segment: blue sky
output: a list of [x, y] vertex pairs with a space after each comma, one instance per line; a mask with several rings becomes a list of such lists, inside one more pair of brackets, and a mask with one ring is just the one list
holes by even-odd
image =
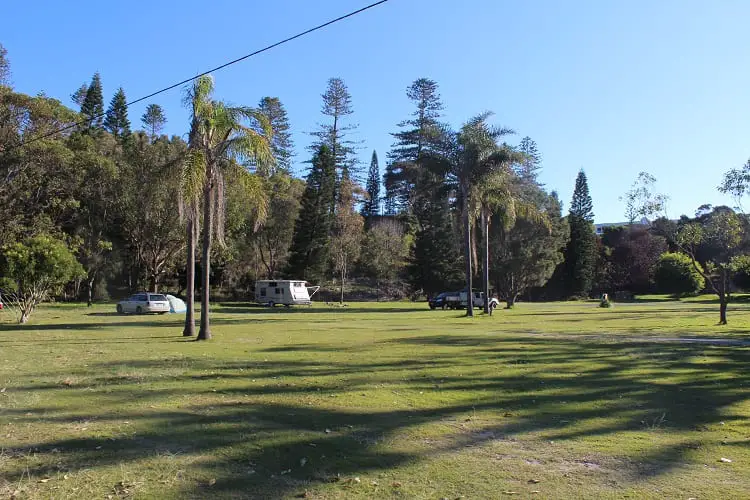
[[[725, 170], [742, 165], [750, 155], [750, 71], [746, 23], [750, 16], [750, 1], [637, 0], [615, 1], [392, 0], [376, 9], [216, 73], [217, 96], [237, 104], [255, 104], [264, 95], [278, 96], [288, 109], [302, 173], [309, 135], [320, 120], [321, 95], [330, 76], [343, 77], [352, 94], [359, 139], [364, 141], [360, 159], [367, 166], [372, 149], [378, 150], [382, 168], [395, 126], [412, 111], [404, 91], [417, 77], [429, 77], [439, 82], [447, 121], [457, 126], [476, 113], [493, 110], [495, 123], [516, 129], [515, 143], [527, 134], [537, 142], [544, 158], [541, 180], [568, 202], [577, 172], [582, 166], [588, 174], [597, 222], [623, 221], [624, 206], [618, 199], [643, 169], [658, 178], [657, 188], [671, 197], [667, 215], [692, 214], [701, 203], [733, 203], [715, 190]], [[174, 2], [106, 2], [87, 0], [74, 3], [5, 0], [2, 16], [25, 22], [4, 23], [0, 39], [9, 52], [16, 90], [32, 94], [42, 91], [70, 105], [69, 95], [96, 71], [102, 72], [106, 101], [120, 85], [130, 100], [369, 3], [365, 0], [277, 0], [273, 2], [188, 1]], [[188, 125], [179, 90], [152, 98], [166, 109], [169, 134], [185, 134]], [[147, 103], [131, 108], [130, 120], [137, 123]]]

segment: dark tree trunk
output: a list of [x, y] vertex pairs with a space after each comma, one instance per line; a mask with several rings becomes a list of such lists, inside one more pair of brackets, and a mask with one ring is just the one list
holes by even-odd
[[212, 185], [208, 185], [204, 190], [204, 219], [203, 242], [201, 268], [202, 273], [201, 286], [201, 305], [200, 328], [197, 340], [211, 340], [209, 312], [210, 312], [210, 264], [214, 211], [214, 189]]
[[[466, 316], [473, 317], [474, 313], [473, 309], [472, 276], [473, 272], [472, 259], [471, 228], [469, 211], [467, 207], [464, 207], [463, 213], [464, 223], [464, 237], [465, 255], [466, 277], [466, 287], [467, 303]], [[464, 195], [464, 204], [467, 204], [467, 197], [465, 192]]]
[[510, 309], [514, 307], [515, 302], [517, 298], [517, 294], [509, 294], [507, 298], [506, 299], [506, 309]]
[[197, 215], [195, 207], [189, 207], [190, 213], [187, 220], [187, 228], [186, 232], [187, 240], [186, 279], [186, 300], [187, 304], [185, 325], [183, 333], [184, 337], [191, 337], [195, 335], [195, 325], [194, 310], [195, 302], [194, 298], [195, 288], [195, 248], [197, 239], [195, 217]]
[[486, 211], [482, 208], [481, 216], [481, 220], [483, 236], [483, 241], [482, 284], [482, 288], [484, 295], [484, 313], [488, 315], [490, 311], [489, 304], [490, 297], [489, 294], [489, 237], [488, 233], [489, 227], [489, 220]]
[[726, 298], [727, 297], [724, 296], [720, 297], [720, 319], [719, 324], [722, 325], [726, 325], [727, 323], [726, 313], [727, 309], [727, 303]]

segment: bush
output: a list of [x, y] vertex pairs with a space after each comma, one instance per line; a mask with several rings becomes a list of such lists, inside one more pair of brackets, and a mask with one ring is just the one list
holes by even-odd
[[[682, 253], [674, 253], [668, 252], [661, 255], [656, 267], [655, 278], [657, 290], [661, 293], [668, 293], [676, 296], [696, 294], [700, 292], [705, 286], [705, 280], [698, 270], [695, 269], [690, 257]], [[696, 263], [701, 271], [700, 264]]]

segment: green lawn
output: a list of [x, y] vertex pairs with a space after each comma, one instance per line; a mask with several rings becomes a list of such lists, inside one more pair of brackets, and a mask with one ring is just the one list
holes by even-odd
[[201, 343], [182, 340], [180, 316], [115, 316], [112, 307], [51, 306], [40, 309], [24, 328], [11, 324], [8, 310], [0, 315], [0, 498], [130, 498], [243, 497], [364, 498], [750, 498], [750, 304], [730, 305], [728, 326], [717, 327], [718, 306], [706, 297], [682, 302], [645, 302], [600, 309], [593, 303], [520, 304], [512, 311], [497, 310], [492, 317], [463, 318], [455, 311], [429, 311], [424, 304], [353, 304], [347, 308], [261, 309], [238, 303], [215, 308], [213, 342]]

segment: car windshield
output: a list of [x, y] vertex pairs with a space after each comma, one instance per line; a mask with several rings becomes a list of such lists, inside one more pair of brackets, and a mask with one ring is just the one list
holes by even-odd
[[166, 297], [164, 295], [158, 294], [152, 294], [149, 296], [149, 300], [152, 301], [167, 301]]
[[448, 294], [444, 292], [445, 293], [441, 293], [436, 296], [436, 299], [440, 299], [446, 297]]

